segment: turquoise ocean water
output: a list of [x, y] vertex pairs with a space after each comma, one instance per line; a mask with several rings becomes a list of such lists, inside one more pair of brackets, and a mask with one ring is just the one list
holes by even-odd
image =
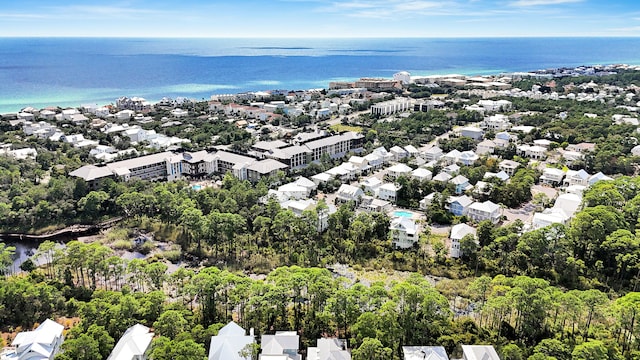
[[391, 77], [395, 72], [405, 70], [417, 75], [456, 73], [471, 75], [533, 70], [556, 67], [617, 63], [640, 64], [640, 38], [509, 38], [445, 39], [135, 39], [110, 38], [0, 38], [0, 113], [17, 111], [27, 106], [39, 108], [53, 105], [76, 106], [83, 104], [110, 104], [119, 96], [141, 96], [155, 102], [165, 96], [174, 98], [180, 96], [206, 100], [213, 94], [280, 89], [292, 90], [327, 87], [330, 81], [357, 79], [361, 77]]

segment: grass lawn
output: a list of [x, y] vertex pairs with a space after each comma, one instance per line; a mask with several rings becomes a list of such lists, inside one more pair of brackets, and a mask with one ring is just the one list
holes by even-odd
[[355, 126], [351, 126], [340, 124], [336, 124], [329, 127], [331, 128], [331, 129], [337, 132], [349, 131], [356, 132], [362, 132], [362, 127]]

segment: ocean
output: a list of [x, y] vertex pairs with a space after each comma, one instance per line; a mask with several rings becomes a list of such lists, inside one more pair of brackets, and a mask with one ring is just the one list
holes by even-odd
[[196, 99], [209, 99], [212, 94], [219, 94], [280, 89], [294, 90], [327, 87], [330, 81], [354, 80], [363, 77], [390, 77], [398, 71], [407, 71], [414, 75], [449, 74], [478, 75], [584, 65], [623, 63], [640, 65], [640, 38], [494, 38], [438, 39], [407, 38], [397, 39], [191, 39], [79, 38], [0, 38], [0, 113], [15, 112], [25, 107], [72, 106], [114, 103], [119, 96], [140, 96], [154, 102], [166, 96], [173, 98], [180, 96]]

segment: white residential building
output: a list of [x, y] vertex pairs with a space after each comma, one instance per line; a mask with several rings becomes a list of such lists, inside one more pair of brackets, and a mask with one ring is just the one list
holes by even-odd
[[375, 104], [371, 106], [371, 115], [385, 116], [395, 114], [401, 112], [408, 111], [413, 109], [413, 100], [406, 98], [395, 98], [397, 99], [382, 102]]
[[394, 178], [397, 178], [401, 176], [410, 176], [413, 170], [412, 168], [404, 164], [400, 163], [397, 164], [388, 168], [388, 175]]
[[563, 170], [555, 168], [545, 168], [541, 177], [540, 178], [540, 182], [543, 184], [551, 185], [553, 186], [561, 184], [565, 176], [565, 172]]
[[467, 216], [476, 222], [480, 222], [485, 220], [489, 220], [494, 224], [499, 222], [501, 214], [500, 206], [490, 201], [483, 202], [476, 202], [469, 206], [467, 213]]
[[342, 184], [336, 193], [337, 197], [336, 198], [336, 202], [345, 202], [354, 201], [356, 204], [359, 203], [364, 193], [362, 189], [358, 187], [352, 186], [348, 184]]
[[468, 137], [473, 139], [476, 140], [481, 140], [483, 137], [484, 133], [482, 129], [476, 127], [472, 127], [468, 126], [461, 129], [460, 130], [460, 135], [464, 137]]
[[11, 347], [3, 351], [0, 355], [0, 359], [5, 360], [52, 360], [58, 352], [61, 345], [64, 340], [63, 335], [64, 326], [46, 318], [34, 331], [26, 331], [18, 333], [12, 342]]
[[329, 338], [321, 338], [323, 339], [318, 339], [316, 347], [309, 347], [307, 353], [307, 360], [351, 360], [351, 355], [347, 349], [347, 341], [343, 339]]
[[405, 158], [409, 156], [409, 153], [405, 149], [397, 145], [392, 147], [389, 151], [393, 156], [393, 160], [398, 161]]
[[500, 162], [498, 166], [499, 170], [504, 172], [511, 177], [514, 175], [517, 169], [520, 165], [521, 164], [517, 162], [512, 160], [505, 159]]
[[492, 140], [483, 140], [483, 141], [477, 144], [476, 153], [479, 155], [489, 154], [493, 154], [495, 150], [496, 146], [496, 143]]
[[472, 151], [463, 151], [461, 153], [458, 161], [462, 164], [466, 166], [470, 166], [474, 164], [479, 158], [477, 154]]
[[494, 347], [489, 345], [462, 345], [463, 356], [463, 360], [501, 360], [497, 353]]
[[588, 186], [591, 175], [587, 173], [584, 169], [578, 171], [568, 170], [563, 181], [563, 185], [566, 186], [577, 185]]
[[418, 168], [414, 170], [413, 170], [411, 174], [412, 177], [420, 181], [422, 181], [431, 180], [433, 175], [431, 171], [424, 168]]
[[[423, 155], [426, 161], [438, 161], [443, 156], [443, 152], [442, 149], [437, 146], [433, 146], [423, 152]], [[640, 148], [638, 153], [640, 154]]]
[[127, 329], [113, 349], [107, 360], [145, 360], [147, 359], [146, 355], [154, 335], [147, 326], [137, 324]]
[[259, 356], [259, 360], [274, 359], [280, 360], [281, 358], [270, 356], [284, 355], [286, 360], [302, 360], [302, 356], [298, 354], [299, 344], [299, 335], [294, 331], [277, 331], [275, 335], [262, 335], [261, 340], [261, 346], [262, 352]]
[[468, 235], [476, 236], [476, 229], [464, 223], [454, 225], [451, 229], [451, 232], [449, 237], [451, 242], [450, 249], [449, 253], [451, 257], [456, 258], [460, 257], [462, 255], [462, 251], [460, 249], [460, 242], [462, 238]]
[[397, 194], [400, 189], [400, 187], [395, 184], [391, 183], [386, 183], [378, 187], [377, 196], [380, 199], [391, 202], [395, 203], [397, 199]]
[[389, 227], [391, 236], [392, 244], [395, 248], [406, 249], [411, 248], [418, 240], [418, 236], [419, 228], [415, 221], [406, 217], [398, 217], [391, 220], [390, 227]]
[[234, 322], [232, 321], [221, 328], [216, 336], [212, 336], [208, 360], [251, 360], [251, 356], [241, 356], [240, 352], [248, 346], [255, 343], [253, 332], [252, 328], [247, 336], [245, 330]]
[[531, 146], [531, 145], [524, 144], [517, 147], [517, 153], [521, 156], [536, 160], [544, 160], [546, 157], [546, 148], [536, 145]]
[[509, 129], [511, 126], [508, 116], [501, 114], [497, 114], [485, 118], [484, 120], [480, 122], [480, 128], [485, 130], [502, 131]]

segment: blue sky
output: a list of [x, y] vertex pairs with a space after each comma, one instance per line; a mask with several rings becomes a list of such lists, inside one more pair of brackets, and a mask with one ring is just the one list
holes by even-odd
[[115, 0], [111, 2], [90, 0], [2, 0], [0, 7], [0, 36], [81, 36], [136, 37], [504, 37], [531, 36], [640, 36], [640, 0], [457, 0], [448, 1], [422, 0], [241, 0], [229, 1], [207, 0]]

